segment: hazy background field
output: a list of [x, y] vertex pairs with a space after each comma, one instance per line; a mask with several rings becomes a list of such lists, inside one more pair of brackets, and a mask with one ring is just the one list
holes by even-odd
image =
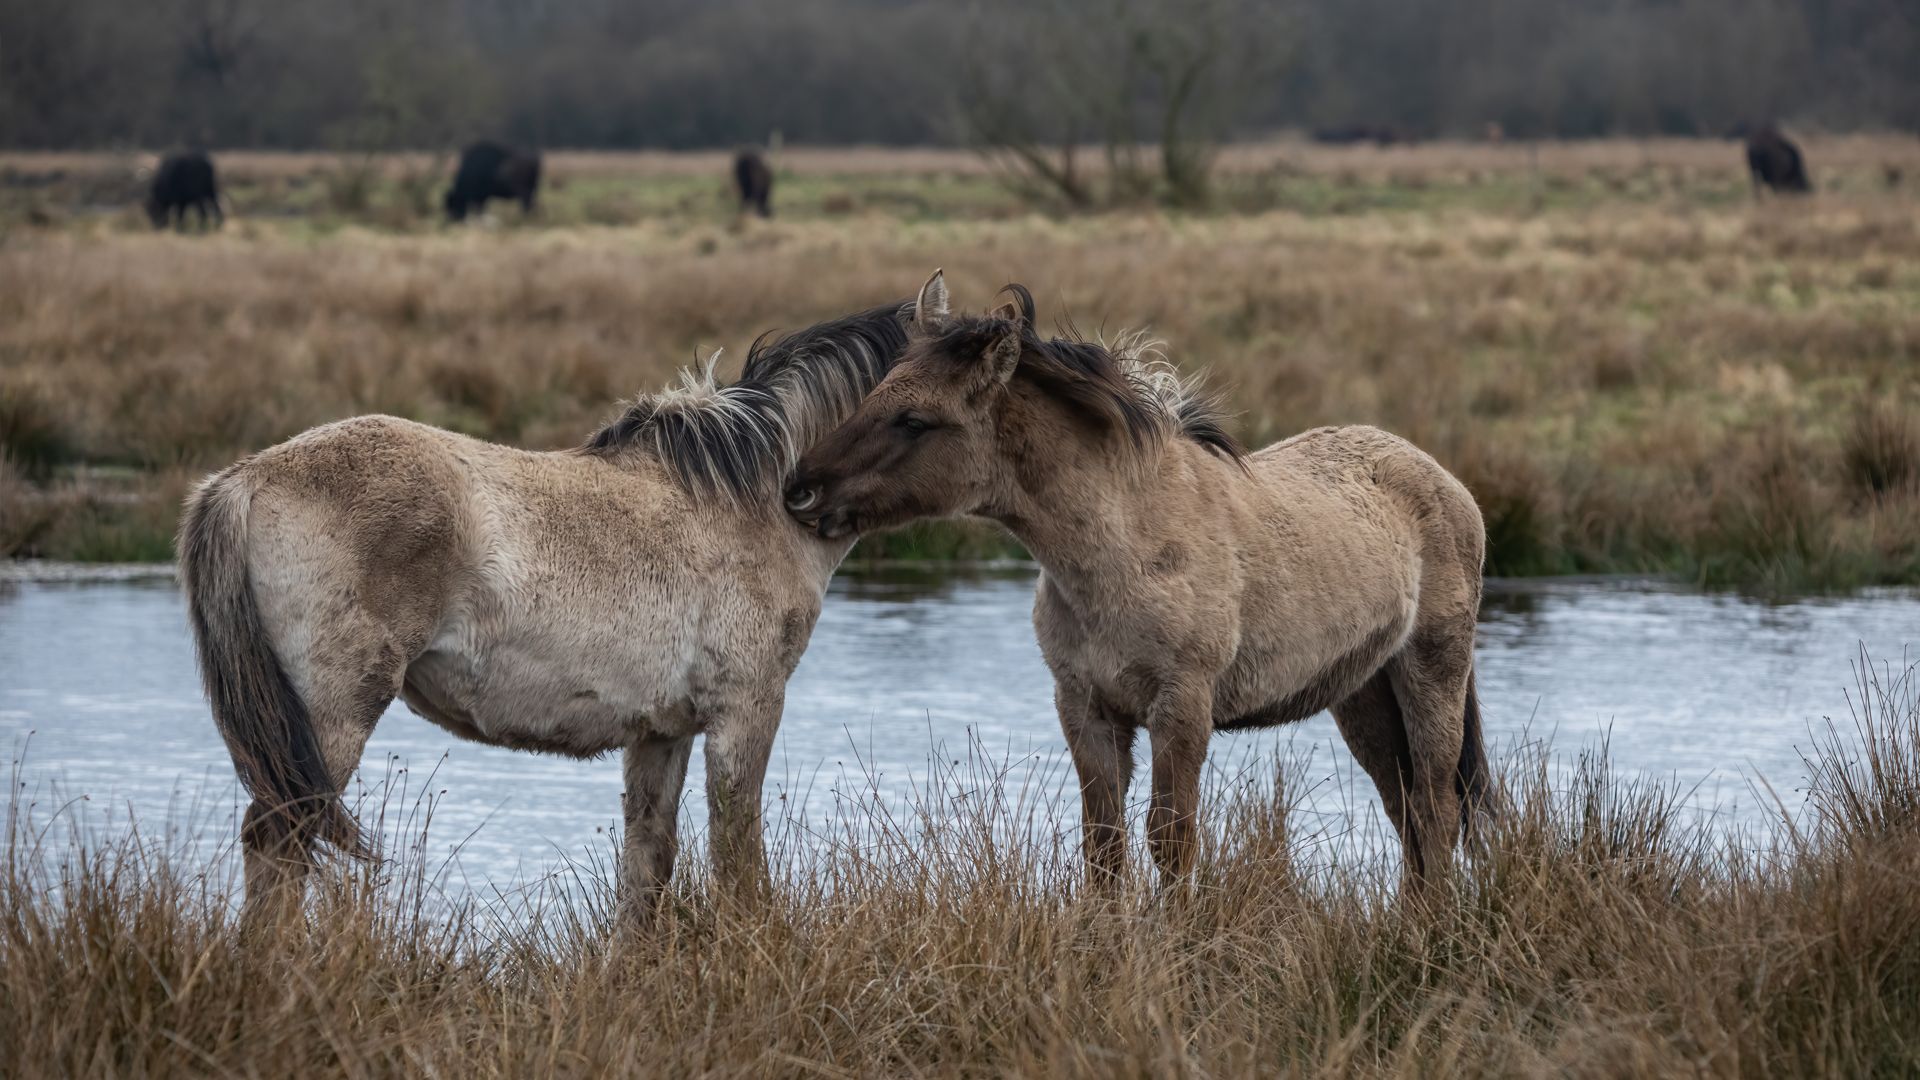
[[[1223, 150], [1205, 208], [1167, 208], [1147, 196], [1081, 212], [1009, 185], [979, 156], [956, 150], [783, 150], [772, 222], [736, 218], [723, 153], [553, 153], [539, 213], [499, 212], [479, 227], [448, 229], [435, 214], [446, 157], [228, 153], [220, 159], [233, 216], [214, 236], [155, 234], [137, 211], [139, 155], [16, 153], [0, 157], [0, 552], [91, 560], [167, 558], [176, 500], [195, 476], [321, 421], [377, 410], [535, 448], [576, 445], [628, 395], [659, 385], [701, 350], [728, 345], [732, 371], [752, 337], [909, 293], [933, 266], [945, 266], [963, 304], [981, 305], [1008, 280], [1035, 288], [1044, 321], [1065, 320], [1093, 335], [1146, 326], [1180, 366], [1209, 371], [1256, 445], [1320, 423], [1375, 422], [1414, 438], [1470, 483], [1489, 519], [1492, 573], [1663, 572], [1694, 580], [1785, 589], [1920, 581], [1920, 355], [1920, 139], [1888, 135], [1805, 139], [1820, 191], [1807, 200], [1754, 199], [1737, 142], [1682, 139], [1332, 148], [1288, 139]], [[868, 542], [863, 555], [1012, 554], [990, 530], [938, 528]]]
[[[1180, 365], [1211, 370], [1256, 444], [1320, 423], [1376, 422], [1416, 439], [1469, 481], [1488, 514], [1495, 574], [1648, 571], [1774, 590], [1920, 581], [1920, 431], [1914, 418], [1920, 141], [1920, 12], [1896, 0], [1449, 0], [1417, 6], [1383, 0], [976, 0], [720, 0], [413, 0], [310, 11], [252, 0], [0, 0], [0, 553], [97, 560], [165, 558], [173, 507], [191, 477], [317, 422], [377, 409], [537, 448], [575, 444], [623, 397], [658, 384], [702, 347], [731, 345], [905, 293], [940, 264], [974, 305], [1015, 279], [1087, 332], [1148, 326]], [[437, 211], [459, 147], [483, 136], [547, 152], [541, 211], [450, 231]], [[136, 210], [158, 149], [213, 150], [235, 220], [215, 238], [150, 236]], [[1736, 135], [1774, 123], [1803, 141], [1816, 190], [1810, 199], [1755, 200]], [[736, 221], [726, 171], [736, 146], [767, 150], [777, 171], [774, 223]], [[863, 556], [1010, 553], [989, 530], [941, 527], [866, 543]]]

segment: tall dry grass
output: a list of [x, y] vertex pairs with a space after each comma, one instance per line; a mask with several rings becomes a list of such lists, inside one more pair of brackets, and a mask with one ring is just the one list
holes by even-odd
[[238, 945], [225, 884], [140, 839], [62, 840], [57, 811], [13, 802], [0, 890], [0, 1060], [18, 1075], [1056, 1075], [1657, 1076], [1908, 1075], [1920, 1066], [1920, 673], [1885, 665], [1864, 683], [1852, 724], [1822, 736], [1807, 757], [1812, 811], [1791, 830], [1732, 836], [1712, 831], [1670, 786], [1615, 778], [1601, 753], [1561, 770], [1522, 752], [1505, 767], [1512, 801], [1446, 899], [1421, 908], [1395, 895], [1391, 864], [1365, 860], [1329, 867], [1289, 843], [1283, 787], [1212, 809], [1212, 846], [1192, 889], [1160, 895], [1139, 885], [1111, 900], [1081, 893], [1069, 822], [1041, 816], [986, 775], [954, 776], [905, 810], [852, 813], [858, 824], [826, 833], [771, 900], [743, 907], [710, 890], [700, 863], [686, 867], [655, 933], [617, 941], [606, 932], [607, 890], [588, 875], [520, 900], [509, 916], [488, 904], [436, 909], [418, 844], [378, 871], [331, 875], [310, 907], [309, 926], [252, 950]]
[[[1920, 581], [1920, 498], [1903, 478], [1920, 471], [1911, 420], [1920, 401], [1920, 227], [1910, 191], [1884, 188], [1875, 162], [1917, 152], [1911, 140], [1854, 140], [1824, 157], [1830, 189], [1807, 201], [1751, 201], [1730, 143], [1604, 144], [1558, 148], [1536, 177], [1524, 148], [1437, 146], [1376, 151], [1296, 149], [1304, 165], [1235, 175], [1279, 177], [1253, 211], [1170, 215], [1152, 209], [1058, 217], [980, 201], [980, 183], [904, 155], [898, 175], [880, 174], [877, 152], [849, 153], [842, 173], [798, 174], [810, 203], [768, 224], [734, 222], [718, 194], [685, 203], [677, 175], [585, 170], [541, 222], [459, 230], [372, 227], [323, 217], [244, 216], [218, 237], [155, 236], [107, 218], [9, 231], [0, 247], [0, 447], [36, 485], [75, 474], [165, 476], [211, 468], [320, 421], [378, 410], [535, 447], [573, 444], [611, 412], [613, 399], [658, 384], [702, 346], [743, 346], [762, 328], [792, 327], [909, 291], [937, 264], [976, 306], [1009, 279], [1035, 287], [1044, 319], [1071, 317], [1087, 333], [1149, 325], [1181, 365], [1210, 369], [1256, 444], [1321, 423], [1373, 422], [1411, 436], [1465, 478], [1488, 509], [1493, 573], [1635, 571], [1774, 588]], [[659, 208], [610, 228], [582, 223], [621, 200]], [[835, 176], [860, 177], [845, 213], [823, 210]], [[18, 550], [61, 555], [73, 547], [56, 528]], [[927, 533], [908, 547], [953, 551], [952, 541]]]

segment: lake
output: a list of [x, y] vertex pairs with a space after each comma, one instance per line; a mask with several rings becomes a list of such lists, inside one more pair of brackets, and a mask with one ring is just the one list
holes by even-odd
[[[1826, 717], [1846, 725], [1862, 652], [1899, 670], [1920, 638], [1920, 603], [1907, 591], [1772, 603], [1645, 583], [1554, 582], [1492, 586], [1482, 614], [1478, 659], [1487, 738], [1495, 753], [1542, 739], [1561, 760], [1605, 742], [1617, 774], [1658, 778], [1690, 789], [1689, 805], [1730, 826], [1758, 826], [1799, 805], [1806, 774], [1799, 754]], [[863, 800], [898, 806], [916, 797], [997, 777], [1026, 802], [1058, 808], [1069, 831], [1077, 821], [1066, 751], [1051, 708], [1051, 683], [1034, 643], [1029, 617], [1033, 571], [844, 575], [835, 580], [809, 649], [792, 682], [767, 786], [770, 826], [784, 819], [802, 844]], [[183, 823], [224, 845], [242, 800], [198, 686], [182, 596], [169, 578], [94, 582], [0, 581], [0, 737], [39, 811], [63, 799], [95, 830]], [[387, 805], [390, 832], [408, 833], [431, 811], [430, 847], [450, 868], [450, 888], [502, 889], [608, 853], [619, 817], [619, 761], [575, 761], [461, 743], [396, 703], [371, 738], [357, 795]], [[1269, 782], [1282, 762], [1304, 850], [1383, 847], [1377, 803], [1325, 714], [1287, 728], [1215, 738], [1209, 783]], [[683, 828], [697, 835], [705, 824], [702, 761], [695, 753], [682, 812]]]

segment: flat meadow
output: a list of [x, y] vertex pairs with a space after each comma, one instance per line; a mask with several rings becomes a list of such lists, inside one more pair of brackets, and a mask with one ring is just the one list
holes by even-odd
[[[1492, 574], [1658, 573], [1707, 584], [1777, 591], [1920, 582], [1920, 140], [1886, 135], [1806, 140], [1819, 192], [1802, 200], [1752, 198], [1737, 143], [1704, 140], [1338, 148], [1281, 142], [1224, 150], [1209, 208], [1175, 212], [1126, 201], [1078, 214], [1014, 192], [981, 160], [958, 151], [796, 148], [779, 154], [775, 220], [739, 220], [731, 211], [724, 154], [552, 153], [542, 210], [531, 221], [504, 207], [478, 227], [446, 228], [433, 213], [450, 161], [428, 155], [221, 154], [232, 221], [215, 236], [155, 234], [138, 212], [138, 156], [0, 154], [0, 553], [84, 560], [166, 559], [178, 498], [194, 477], [314, 424], [381, 411], [535, 448], [576, 445], [628, 397], [723, 345], [732, 371], [752, 338], [910, 293], [934, 266], [946, 267], [960, 303], [978, 307], [1013, 279], [1035, 289], [1043, 322], [1066, 321], [1088, 336], [1145, 327], [1181, 368], [1207, 371], [1253, 445], [1323, 423], [1372, 422], [1413, 438], [1469, 483], [1488, 517]], [[999, 535], [946, 527], [875, 539], [862, 554], [925, 557], [1013, 553]]]
[[[550, 153], [540, 213], [500, 208], [479, 224], [451, 229], [435, 213], [452, 161], [430, 155], [218, 154], [230, 220], [213, 235], [155, 233], [140, 213], [139, 154], [0, 154], [0, 555], [102, 562], [168, 560], [180, 497], [200, 475], [312, 425], [363, 412], [391, 413], [530, 448], [577, 446], [627, 398], [724, 346], [730, 374], [754, 338], [910, 294], [935, 266], [976, 310], [1009, 280], [1032, 287], [1042, 319], [1091, 337], [1147, 329], [1182, 370], [1205, 372], [1253, 446], [1320, 424], [1370, 422], [1409, 436], [1468, 482], [1486, 517], [1492, 575], [1646, 574], [1767, 594], [1920, 584], [1920, 139], [1879, 136], [1804, 139], [1818, 191], [1804, 199], [1754, 199], [1736, 143], [1701, 140], [1325, 148], [1288, 140], [1223, 150], [1208, 205], [1176, 211], [1129, 199], [1075, 212], [1009, 186], [986, 162], [960, 151], [792, 148], [779, 153], [771, 222], [734, 214], [722, 154]], [[232, 854], [210, 860], [170, 821], [104, 833], [26, 782], [17, 747], [0, 858], [0, 1074], [93, 1075], [1763, 1076], [1911, 1074], [1920, 1053], [1920, 673], [1910, 656], [1863, 662], [1838, 724], [1815, 729], [1805, 751], [1806, 809], [1754, 830], [1717, 828], [1676, 782], [1615, 774], [1602, 747], [1556, 759], [1542, 743], [1497, 747], [1504, 801], [1445, 890], [1424, 903], [1400, 892], [1397, 855], [1317, 859], [1287, 823], [1301, 796], [1284, 770], [1208, 807], [1200, 874], [1176, 890], [1156, 887], [1134, 822], [1133, 878], [1109, 896], [1082, 887], [1076, 818], [1009, 787], [991, 765], [931, 778], [906, 805], [850, 794], [841, 825], [771, 820], [777, 887], [746, 901], [717, 889], [695, 843], [651, 932], [614, 932], [609, 867], [584, 864], [526, 894], [449, 904], [404, 817], [378, 863], [330, 865], [300, 928], [244, 944], [235, 929]], [[958, 524], [868, 538], [854, 558], [934, 560], [1019, 554], [994, 530]]]

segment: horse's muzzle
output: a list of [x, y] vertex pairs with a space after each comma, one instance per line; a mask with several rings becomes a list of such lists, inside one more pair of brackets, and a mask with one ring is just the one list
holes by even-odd
[[798, 518], [817, 508], [822, 500], [822, 490], [816, 485], [800, 482], [796, 482], [789, 485], [784, 493], [785, 504], [790, 514]]
[[813, 525], [817, 534], [821, 539], [832, 540], [843, 538], [857, 532], [857, 522], [853, 515], [845, 509], [839, 509], [820, 516]]
[[816, 484], [796, 480], [784, 492], [784, 501], [789, 514], [798, 523], [815, 531], [820, 538], [829, 540], [841, 538], [856, 531], [854, 516], [845, 509], [828, 510], [822, 488]]

